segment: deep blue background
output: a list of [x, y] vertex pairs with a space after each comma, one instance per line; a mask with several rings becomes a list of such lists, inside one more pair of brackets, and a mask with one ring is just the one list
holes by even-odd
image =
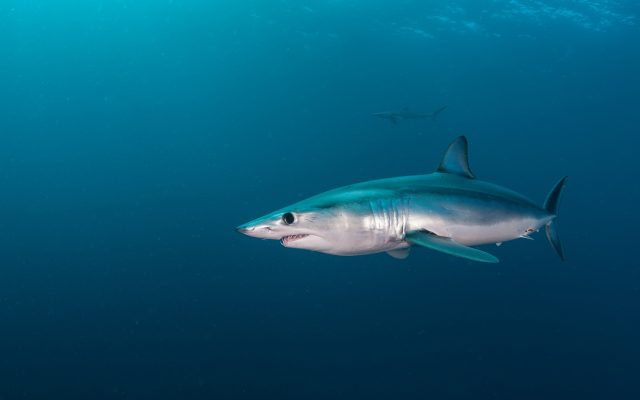
[[[640, 399], [638, 379], [640, 360], [640, 277], [637, 258], [637, 232], [640, 225], [637, 147], [640, 122], [640, 33], [633, 1], [287, 1], [97, 1], [2, 1], [0, 11], [0, 399], [105, 398], [139, 399], [272, 398]], [[242, 237], [233, 230], [236, 225], [323, 190], [361, 180], [432, 172], [447, 144], [459, 133], [470, 139], [472, 168], [480, 178], [508, 186], [540, 202], [560, 176], [571, 176], [561, 208], [560, 230], [569, 260], [561, 264], [540, 233], [535, 242], [521, 240], [486, 248], [502, 260], [498, 265], [475, 264], [418, 248], [405, 262], [382, 255], [350, 258], [283, 249], [279, 244]], [[370, 116], [372, 112], [405, 107], [428, 112], [446, 103], [449, 107], [437, 121], [402, 122], [396, 126]]]

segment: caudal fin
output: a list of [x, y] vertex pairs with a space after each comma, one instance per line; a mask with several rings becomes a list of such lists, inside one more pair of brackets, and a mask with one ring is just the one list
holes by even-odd
[[551, 221], [547, 223], [545, 228], [547, 239], [562, 261], [565, 261], [564, 253], [557, 230], [557, 222], [559, 199], [564, 188], [568, 177], [565, 176], [556, 184], [548, 195], [544, 203], [544, 207], [548, 213], [553, 215], [554, 217]]

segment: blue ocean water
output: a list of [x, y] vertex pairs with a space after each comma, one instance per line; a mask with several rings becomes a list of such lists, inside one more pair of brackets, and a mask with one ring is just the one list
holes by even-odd
[[[636, 260], [639, 194], [637, 149], [640, 120], [640, 14], [636, 2], [605, 0], [432, 0], [254, 0], [88, 0], [84, 1], [4, 0], [0, 3], [0, 184], [0, 399], [238, 399], [242, 398], [559, 399], [637, 399], [640, 352], [640, 274]], [[460, 133], [469, 137], [471, 165], [477, 177], [506, 186], [541, 202], [555, 181], [569, 174], [558, 223], [568, 260], [561, 263], [540, 233], [534, 241], [521, 240], [484, 248], [502, 259], [498, 265], [478, 264], [419, 248], [403, 261], [386, 256], [338, 257], [292, 249], [238, 235], [234, 226], [327, 189], [364, 180], [432, 172], [448, 143]], [[426, 113], [447, 104], [449, 108], [434, 120], [390, 122], [374, 118], [371, 113], [406, 107]]]

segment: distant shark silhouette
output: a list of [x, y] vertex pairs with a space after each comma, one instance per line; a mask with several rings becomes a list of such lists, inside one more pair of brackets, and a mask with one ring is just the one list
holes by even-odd
[[373, 116], [391, 121], [393, 124], [397, 124], [398, 120], [402, 119], [405, 120], [414, 120], [419, 119], [434, 118], [447, 108], [447, 105], [441, 107], [430, 113], [419, 113], [410, 111], [408, 107], [404, 107], [401, 111], [390, 111], [380, 112], [372, 114]]

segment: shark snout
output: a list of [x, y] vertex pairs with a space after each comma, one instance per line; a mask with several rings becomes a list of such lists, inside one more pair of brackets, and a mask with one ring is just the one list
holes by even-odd
[[272, 226], [265, 221], [261, 219], [259, 219], [237, 226], [236, 229], [238, 232], [248, 236], [253, 237], [265, 239], [280, 239], [280, 237], [272, 228]]
[[236, 229], [238, 232], [244, 234], [248, 236], [259, 237], [260, 235], [260, 231], [265, 231], [269, 230], [267, 227], [253, 224], [251, 223], [246, 223], [238, 226]]
[[248, 234], [255, 230], [255, 227], [249, 226], [239, 225], [241, 226], [236, 227], [236, 229], [239, 233]]

